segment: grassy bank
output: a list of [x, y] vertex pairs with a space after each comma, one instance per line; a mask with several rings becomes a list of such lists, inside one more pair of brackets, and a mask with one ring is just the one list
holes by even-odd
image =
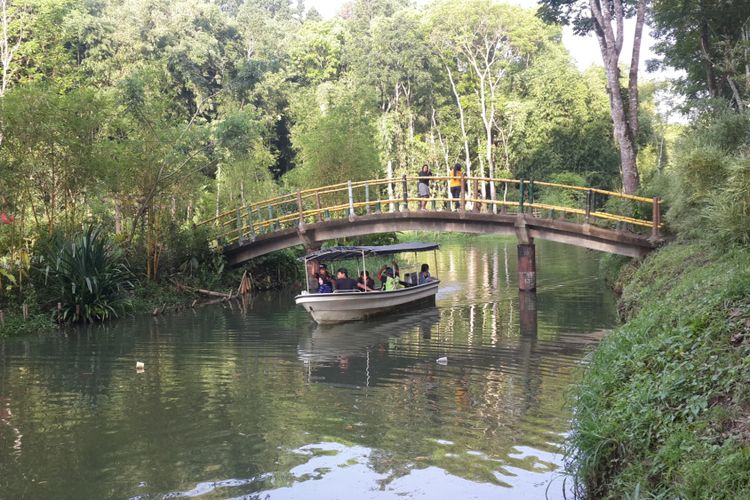
[[648, 257], [638, 268], [629, 265], [622, 269], [623, 284], [620, 311], [626, 323], [601, 343], [574, 394], [575, 417], [569, 444], [569, 471], [578, 480], [578, 493], [591, 498], [750, 498], [750, 249], [740, 248], [721, 252], [706, 244], [673, 244]]

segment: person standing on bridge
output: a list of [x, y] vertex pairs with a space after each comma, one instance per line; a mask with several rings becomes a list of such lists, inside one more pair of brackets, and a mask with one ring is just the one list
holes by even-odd
[[418, 195], [420, 199], [420, 209], [425, 210], [427, 206], [427, 200], [430, 196], [429, 179], [432, 175], [428, 165], [424, 164], [418, 174], [419, 178], [418, 183]]
[[451, 173], [449, 183], [450, 188], [451, 196], [454, 200], [454, 206], [456, 209], [460, 208], [460, 201], [461, 187], [463, 180], [463, 176], [462, 167], [460, 163], [456, 163]]

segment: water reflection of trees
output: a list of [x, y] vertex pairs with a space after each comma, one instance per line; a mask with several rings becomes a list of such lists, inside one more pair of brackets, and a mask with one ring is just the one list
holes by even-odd
[[[577, 313], [583, 325], [599, 325], [597, 304], [575, 305], [576, 274], [594, 265], [574, 258], [575, 273], [555, 261], [557, 246], [539, 250], [540, 289], [536, 316], [530, 316], [515, 287], [515, 243], [483, 239], [464, 250], [445, 247], [439, 271], [449, 293], [440, 292], [437, 308], [420, 315], [391, 316], [370, 324], [369, 336], [359, 337], [357, 327], [346, 327], [330, 346], [312, 336], [316, 331], [305, 315], [289, 306], [289, 296], [259, 296], [234, 311], [215, 308], [156, 318], [129, 319], [106, 329], [87, 331], [65, 338], [29, 339], [1, 344], [0, 399], [11, 408], [10, 424], [24, 435], [21, 450], [15, 450], [9, 424], [0, 424], [0, 490], [9, 496], [53, 497], [56, 491], [75, 491], [82, 497], [106, 497], [113, 491], [132, 496], [189, 490], [199, 481], [276, 473], [254, 488], [288, 487], [295, 479], [288, 471], [307, 459], [289, 451], [322, 438], [372, 447], [371, 468], [389, 474], [387, 482], [414, 469], [435, 465], [463, 478], [502, 484], [496, 473], [508, 466], [529, 469], [535, 461], [515, 455], [519, 445], [551, 452], [568, 423], [562, 400], [575, 366], [588, 344], [574, 341], [552, 321], [573, 322]], [[138, 376], [133, 368], [136, 359], [146, 362], [146, 372]], [[556, 289], [549, 282], [556, 272], [565, 286]], [[434, 363], [440, 356], [448, 356], [447, 367]]]

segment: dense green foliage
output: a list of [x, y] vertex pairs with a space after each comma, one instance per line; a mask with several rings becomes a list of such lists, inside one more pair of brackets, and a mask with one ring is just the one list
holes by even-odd
[[658, 39], [656, 51], [663, 56], [661, 60], [651, 62], [652, 66], [665, 65], [684, 70], [687, 76], [679, 79], [678, 84], [689, 100], [688, 105], [701, 108], [707, 106], [706, 98], [727, 100], [736, 110], [745, 110], [750, 103], [750, 88], [747, 84], [747, 50], [750, 33], [749, 17], [750, 3], [746, 0], [727, 2], [720, 0], [687, 0], [680, 2], [657, 0], [653, 2], [652, 26]]
[[626, 324], [611, 334], [595, 352], [580, 384], [574, 390], [575, 417], [569, 447], [569, 471], [577, 479], [579, 492], [586, 497], [693, 498], [742, 498], [750, 495], [750, 429], [746, 423], [750, 401], [750, 342], [750, 181], [750, 121], [746, 115], [715, 104], [710, 112], [701, 113], [678, 137], [667, 162], [650, 175], [647, 189], [663, 191], [667, 208], [666, 219], [678, 240], [640, 263], [623, 264], [620, 258], [604, 258], [602, 269], [621, 295], [620, 311]]
[[731, 243], [750, 244], [750, 158], [750, 116], [725, 110], [721, 112], [703, 115], [679, 141], [668, 177], [670, 183], [667, 200], [671, 206], [667, 214], [668, 223], [684, 238], [712, 238], [723, 244]]
[[[171, 287], [235, 289], [242, 270], [227, 271], [222, 257], [208, 243], [216, 228], [193, 229], [194, 224], [237, 206], [300, 188], [367, 178], [413, 174], [426, 162], [438, 176], [460, 161], [469, 175], [508, 176], [617, 189], [621, 181], [603, 69], [577, 70], [562, 44], [560, 28], [543, 23], [533, 11], [488, 0], [438, 0], [418, 6], [409, 0], [353, 0], [332, 20], [289, 0], [132, 0], [91, 2], [83, 0], [0, 0], [5, 15], [0, 20], [0, 306], [6, 315], [0, 336], [44, 330], [60, 301], [64, 320], [92, 321], [119, 315], [129, 301], [140, 311], [186, 300]], [[748, 340], [730, 345], [733, 334], [747, 333], [750, 225], [750, 119], [748, 115], [748, 1], [653, 1], [651, 17], [663, 63], [686, 71], [673, 87], [686, 96], [691, 125], [671, 125], [655, 103], [670, 86], [642, 83], [637, 137], [643, 194], [664, 197], [667, 225], [684, 243], [661, 251], [638, 269], [627, 265], [619, 278], [627, 324], [603, 343], [578, 389], [570, 466], [588, 496], [728, 497], [748, 494], [748, 430], [739, 415], [748, 409]], [[294, 249], [256, 260], [249, 269], [257, 290], [299, 278]], [[586, 32], [592, 27], [581, 0], [541, 1]], [[537, 199], [550, 204], [581, 206], [580, 195], [539, 189]], [[611, 257], [602, 267], [612, 280], [622, 261]], [[31, 321], [21, 320], [21, 304], [30, 305]], [[628, 17], [635, 2], [625, 1]]]
[[[0, 247], [0, 308], [16, 312], [23, 302], [46, 309], [62, 300], [69, 308], [81, 307], [84, 290], [72, 275], [55, 289], [68, 296], [51, 297], [49, 284], [28, 282], [33, 259], [58, 262], [44, 243], [55, 233], [70, 241], [80, 238], [80, 227], [94, 225], [105, 229], [101, 236], [125, 255], [136, 282], [179, 283], [191, 287], [222, 287], [227, 285], [222, 259], [206, 243], [220, 227], [196, 232], [192, 225], [238, 206], [301, 188], [375, 177], [413, 175], [425, 161], [436, 174], [444, 174], [457, 160], [465, 164], [467, 174], [546, 178], [572, 178], [598, 187], [617, 188], [620, 178], [602, 70], [595, 68], [579, 73], [561, 42], [561, 28], [544, 24], [531, 10], [484, 0], [438, 1], [418, 6], [408, 0], [355, 0], [327, 21], [298, 1], [139, 0], [91, 2], [80, 0], [0, 0], [6, 15], [0, 19]], [[115, 313], [101, 304], [84, 316], [102, 319]]]
[[73, 241], [60, 237], [50, 241], [40, 264], [44, 268], [37, 271], [45, 277], [42, 284], [36, 288], [45, 295], [42, 299], [42, 303], [59, 301], [61, 306], [59, 313], [54, 309], [57, 319], [62, 322], [79, 321], [88, 322], [104, 320], [119, 316], [128, 305], [127, 289], [133, 288], [132, 276], [119, 249], [111, 244], [98, 228], [90, 227]]
[[[7, 54], [0, 93], [0, 167], [0, 210], [15, 215], [14, 233], [2, 226], [0, 245], [4, 248], [62, 225], [78, 225], [82, 218], [113, 227], [128, 245], [140, 238], [146, 254], [138, 258], [155, 260], [156, 243], [169, 223], [191, 224], [218, 212], [290, 189], [342, 180], [414, 173], [425, 160], [439, 173], [457, 161], [467, 162], [467, 173], [544, 177], [566, 169], [580, 173], [596, 186], [617, 187], [619, 175], [603, 79], [596, 71], [581, 75], [560, 43], [560, 29], [545, 25], [528, 10], [483, 1], [435, 2], [417, 9], [408, 2], [354, 2], [337, 17], [327, 21], [289, 1], [214, 2], [206, 0], [89, 3], [78, 0], [3, 0], [8, 9]], [[491, 66], [474, 66], [489, 54], [493, 59]], [[486, 40], [495, 40], [498, 44], [487, 54]]]
[[641, 498], [745, 498], [750, 494], [750, 428], [747, 421], [750, 381], [750, 341], [750, 332], [750, 250], [741, 248], [725, 252], [704, 244], [674, 244], [649, 257], [628, 281], [623, 291], [621, 306], [627, 323], [605, 339], [593, 355], [583, 383], [576, 392], [575, 417], [569, 452], [572, 461], [571, 471], [590, 497], [622, 498], [640, 491]]

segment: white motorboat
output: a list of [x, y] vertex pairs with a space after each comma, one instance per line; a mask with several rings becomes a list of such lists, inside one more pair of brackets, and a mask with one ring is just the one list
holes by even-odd
[[[326, 324], [360, 320], [406, 306], [416, 307], [423, 302], [433, 303], [438, 290], [439, 280], [434, 277], [424, 284], [417, 284], [417, 273], [409, 273], [404, 287], [395, 290], [357, 291], [336, 291], [332, 293], [311, 292], [310, 287], [295, 298], [296, 304], [303, 306], [317, 323]], [[405, 243], [401, 244], [378, 246], [334, 247], [307, 255], [304, 259], [306, 274], [309, 261], [328, 262], [340, 260], [362, 259], [363, 269], [365, 269], [366, 257], [392, 255], [397, 253], [433, 251], [439, 248], [438, 244], [426, 243]]]

